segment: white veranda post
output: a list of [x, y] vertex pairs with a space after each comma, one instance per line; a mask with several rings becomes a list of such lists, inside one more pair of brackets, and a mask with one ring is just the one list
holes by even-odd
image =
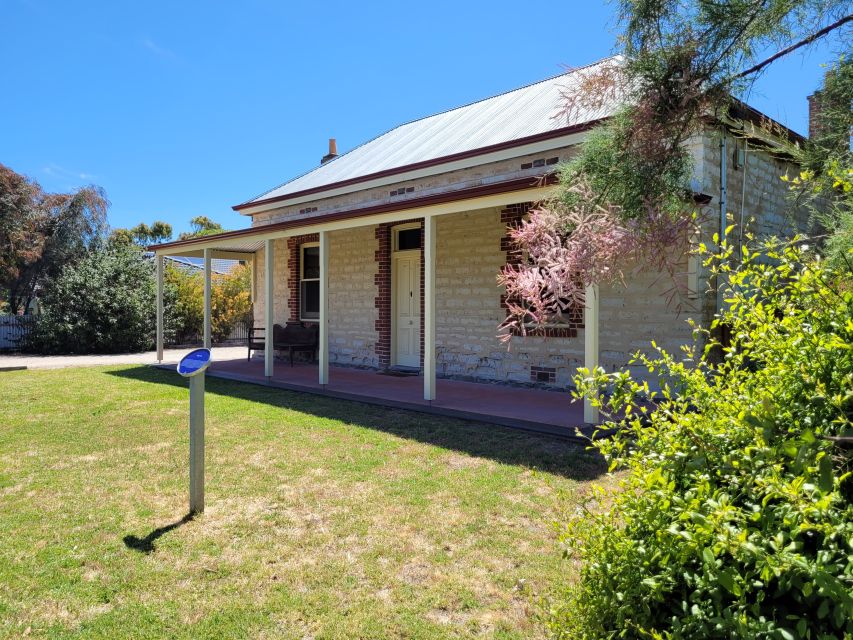
[[264, 323], [265, 327], [264, 368], [266, 377], [272, 377], [274, 369], [274, 346], [273, 342], [274, 304], [274, 282], [273, 278], [274, 264], [274, 241], [268, 239], [265, 243], [264, 293]]
[[319, 312], [319, 384], [324, 385], [328, 384], [329, 378], [329, 352], [328, 329], [328, 283], [329, 249], [328, 230], [319, 232], [320, 289]]
[[204, 248], [204, 302], [203, 347], [211, 349], [211, 299], [212, 295], [211, 288], [211, 256], [212, 250], [208, 248]]
[[[600, 305], [598, 285], [591, 285], [586, 288], [585, 299], [584, 331], [585, 341], [585, 368], [592, 372], [599, 366], [599, 333]], [[584, 421], [588, 423], [597, 424], [599, 420], [599, 409], [593, 406], [591, 397], [587, 394], [584, 398]]]
[[436, 399], [435, 324], [435, 274], [436, 252], [436, 217], [429, 216], [424, 219], [424, 356], [424, 400], [431, 401]]
[[190, 392], [190, 503], [189, 508], [191, 515], [204, 512], [204, 467], [205, 449], [204, 445], [205, 419], [204, 387], [205, 383], [205, 374], [203, 372], [189, 378]]
[[162, 255], [156, 255], [155, 259], [156, 269], [156, 344], [157, 362], [163, 362], [164, 340], [164, 303], [163, 299], [164, 295], [164, 259]]

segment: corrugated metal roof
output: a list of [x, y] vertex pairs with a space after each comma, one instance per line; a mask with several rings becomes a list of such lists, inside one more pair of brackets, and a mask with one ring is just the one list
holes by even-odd
[[279, 197], [413, 164], [471, 151], [593, 121], [612, 114], [614, 106], [574, 113], [572, 118], [558, 117], [563, 101], [560, 94], [571, 93], [578, 84], [579, 76], [605, 64], [617, 64], [617, 58], [610, 58], [536, 83], [467, 105], [401, 125], [310, 171], [252, 200], [254, 202]]

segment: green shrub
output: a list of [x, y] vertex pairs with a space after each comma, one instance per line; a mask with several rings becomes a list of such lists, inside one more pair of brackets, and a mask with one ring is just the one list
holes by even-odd
[[[745, 253], [741, 266], [729, 270], [729, 259], [708, 262], [728, 276], [727, 309], [718, 320], [730, 325], [734, 343], [721, 365], [706, 358], [712, 342], [702, 351], [695, 345], [677, 357], [658, 350], [655, 356], [637, 359], [664, 381], [658, 394], [625, 373], [582, 372], [577, 381], [579, 393], [599, 391], [602, 410], [621, 417], [608, 424], [620, 428], [615, 438], [595, 442], [615, 471], [621, 470], [618, 492], [610, 496], [602, 489], [567, 522], [562, 536], [568, 554], [581, 561], [581, 575], [552, 609], [551, 629], [559, 638], [853, 638], [853, 490], [848, 453], [833, 437], [853, 435], [853, 298], [850, 272], [837, 271], [792, 245], [766, 243], [760, 255]], [[637, 397], [653, 396], [655, 409], [642, 409]]]
[[204, 307], [204, 281], [202, 272], [186, 270], [168, 262], [165, 267], [164, 278], [164, 338], [168, 344], [176, 341], [180, 343], [200, 341], [203, 329]]
[[[184, 269], [167, 263], [164, 280], [164, 333], [167, 344], [176, 340], [180, 343], [202, 340], [204, 317], [204, 278], [202, 272]], [[252, 322], [251, 281], [251, 268], [243, 263], [233, 267], [229, 273], [215, 276], [212, 280], [211, 303], [211, 331], [213, 343], [217, 344], [226, 340], [238, 323], [242, 322], [251, 328]]]
[[222, 276], [216, 280], [212, 289], [211, 329], [213, 342], [225, 341], [238, 323], [243, 322], [248, 328], [253, 325], [251, 294], [251, 271], [249, 266], [243, 264], [235, 266], [228, 274]]
[[155, 284], [152, 261], [146, 258], [138, 247], [109, 244], [106, 248], [91, 249], [77, 264], [65, 267], [59, 276], [48, 284], [40, 294], [42, 313], [27, 341], [26, 349], [42, 353], [106, 353], [137, 352], [152, 348], [155, 319]]

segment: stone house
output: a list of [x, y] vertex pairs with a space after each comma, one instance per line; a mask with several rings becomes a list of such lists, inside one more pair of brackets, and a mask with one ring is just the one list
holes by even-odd
[[[706, 325], [717, 307], [716, 295], [706, 293], [709, 279], [695, 260], [685, 261], [682, 279], [691, 292], [687, 306], [677, 311], [665, 296], [673, 282], [655, 273], [641, 272], [623, 286], [601, 288], [597, 297], [569, 323], [502, 343], [496, 333], [507, 312], [495, 277], [511, 256], [506, 230], [549, 193], [557, 168], [571, 157], [590, 130], [613, 112], [613, 106], [558, 118], [562, 95], [577, 86], [579, 78], [590, 66], [397, 127], [339, 156], [333, 141], [318, 167], [234, 208], [251, 220], [247, 229], [152, 247], [158, 256], [249, 259], [254, 265], [254, 307], [257, 326], [320, 323], [319, 381], [329, 381], [329, 366], [408, 370], [422, 375], [425, 399], [435, 398], [435, 377], [565, 387], [578, 367], [597, 363], [609, 370], [625, 366], [633, 352], [647, 348], [652, 340], [670, 351], [691, 340], [688, 317]], [[803, 221], [786, 217], [786, 187], [779, 178], [793, 167], [772, 151], [773, 135], [751, 138], [734, 122], [709, 121], [706, 132], [690, 144], [695, 163], [694, 189], [698, 205], [707, 215], [707, 238], [727, 223], [761, 234], [790, 232]], [[737, 116], [752, 124], [773, 121], [743, 104]], [[272, 376], [274, 358], [269, 344], [264, 359], [266, 376]], [[777, 134], [797, 141], [800, 136], [772, 122]]]

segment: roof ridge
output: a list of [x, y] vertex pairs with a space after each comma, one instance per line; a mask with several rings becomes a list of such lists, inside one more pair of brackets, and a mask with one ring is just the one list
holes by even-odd
[[541, 84], [552, 81], [563, 76], [568, 76], [577, 72], [610, 61], [623, 59], [621, 55], [611, 55], [581, 66], [568, 68], [563, 72], [532, 82], [488, 96], [460, 105], [407, 121], [394, 126], [359, 144], [345, 152], [318, 166], [314, 166], [310, 169], [289, 179], [284, 182], [253, 197], [242, 204], [250, 204], [279, 189], [330, 164], [383, 137], [403, 127], [432, 118], [465, 108]]

